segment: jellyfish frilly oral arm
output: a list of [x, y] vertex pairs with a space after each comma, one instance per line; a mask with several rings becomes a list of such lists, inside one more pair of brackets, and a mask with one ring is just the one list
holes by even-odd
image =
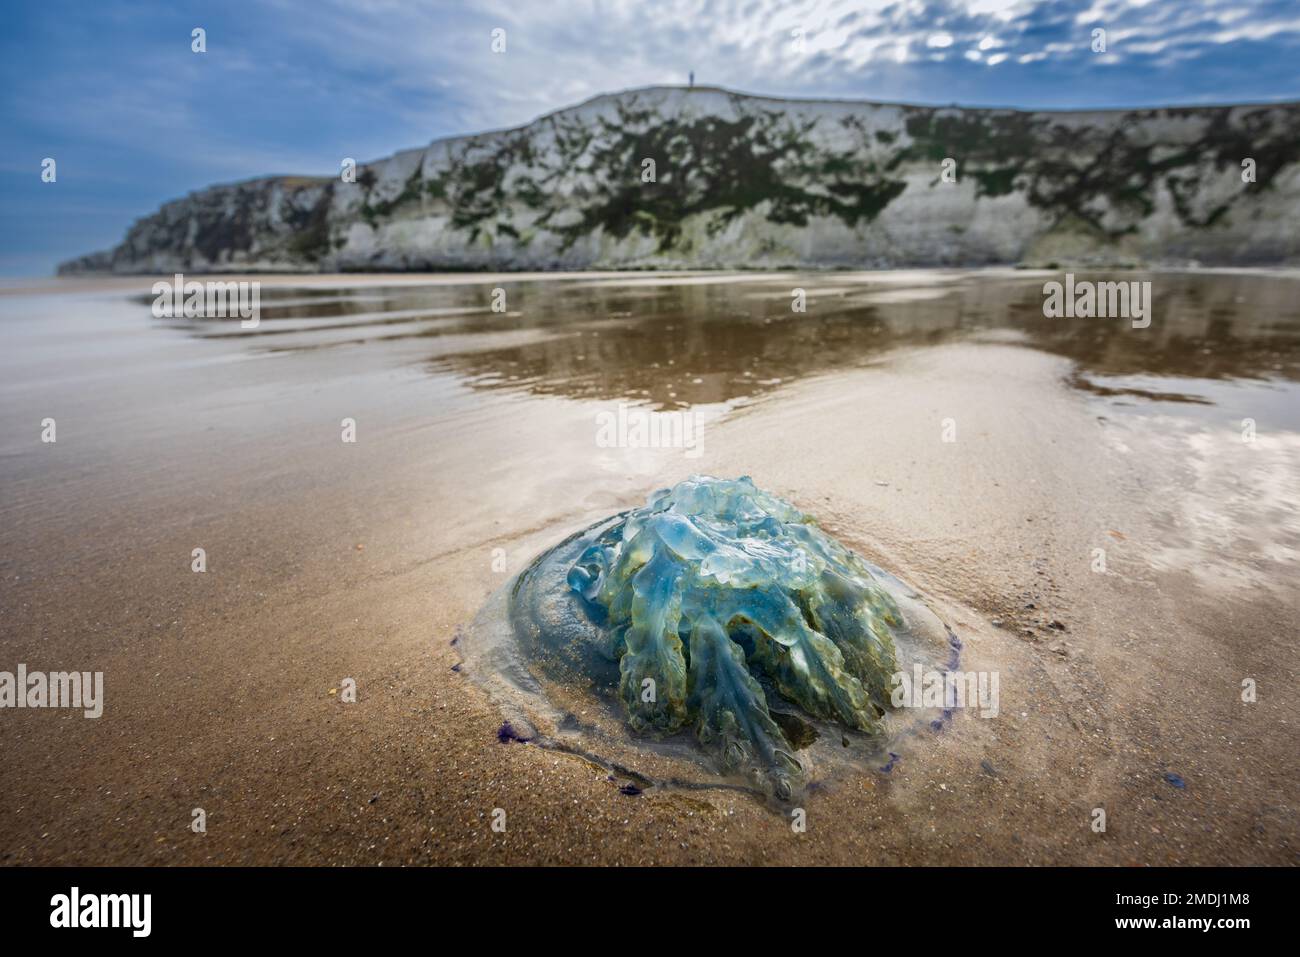
[[896, 670], [894, 644], [889, 632], [889, 624], [899, 622], [899, 613], [888, 595], [878, 588], [866, 589], [838, 574], [828, 571], [820, 577], [818, 584], [807, 596], [807, 605], [814, 627], [832, 642], [842, 655], [844, 669], [861, 682], [877, 711], [883, 712], [888, 706], [890, 689], [889, 678]]
[[678, 631], [681, 615], [681, 586], [682, 570], [659, 553], [633, 576], [630, 586], [634, 594], [631, 601], [631, 623], [625, 634], [626, 649], [620, 661], [620, 695], [627, 708], [631, 725], [637, 731], [655, 730], [668, 734], [680, 729], [687, 722], [686, 693], [686, 664]]
[[770, 790], [783, 797], [789, 794], [789, 779], [803, 777], [803, 768], [793, 755], [793, 750], [769, 712], [763, 691], [749, 671], [743, 649], [731, 640], [713, 617], [705, 615], [695, 621], [690, 638], [689, 706], [696, 719], [696, 735], [702, 746], [719, 754], [723, 766], [731, 770], [748, 769], [769, 780]]
[[839, 720], [849, 727], [868, 732], [875, 730], [874, 710], [860, 680], [845, 670], [843, 655], [830, 639], [807, 626], [798, 610], [789, 599], [785, 599], [791, 610], [775, 628], [767, 622], [755, 621], [763, 635], [756, 645], [755, 658], [773, 678], [782, 696], [797, 704], [811, 715]]

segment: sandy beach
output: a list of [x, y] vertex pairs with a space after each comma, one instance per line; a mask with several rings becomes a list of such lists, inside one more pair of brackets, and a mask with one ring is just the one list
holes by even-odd
[[[1296, 701], [1300, 590], [1300, 277], [1263, 271], [1134, 274], [1155, 290], [1153, 323], [1043, 317], [1044, 273], [1009, 270], [881, 272], [248, 277], [262, 282], [262, 322], [154, 318], [150, 277], [13, 284], [0, 288], [1, 667], [104, 672], [103, 717], [53, 709], [0, 711], [0, 864], [30, 864], [1295, 864], [1300, 831]], [[1000, 674], [1000, 715], [961, 713], [940, 733], [910, 744], [889, 773], [869, 765], [808, 795], [806, 832], [744, 793], [653, 787], [628, 795], [608, 768], [540, 746], [499, 740], [502, 709], [463, 669], [454, 639], [493, 594], [545, 547], [693, 473], [752, 479], [810, 513], [843, 542], [922, 589], [963, 642], [963, 667]], [[702, 416], [699, 457], [677, 448], [606, 448], [595, 442], [597, 416], [620, 405]], [[794, 288], [806, 289], [807, 313], [791, 312]], [[43, 419], [57, 421], [57, 442], [41, 442]], [[195, 808], [206, 812], [206, 834], [190, 829]], [[490, 828], [494, 808], [507, 812], [505, 833]], [[191, 571], [193, 549], [205, 550], [206, 572]], [[341, 441], [343, 420], [355, 420], [356, 442]]]

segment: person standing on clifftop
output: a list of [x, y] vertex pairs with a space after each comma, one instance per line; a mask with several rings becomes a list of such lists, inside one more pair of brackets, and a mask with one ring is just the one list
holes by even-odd
[[694, 82], [694, 72], [690, 70], [689, 75], [689, 81], [688, 88], [693, 88]]

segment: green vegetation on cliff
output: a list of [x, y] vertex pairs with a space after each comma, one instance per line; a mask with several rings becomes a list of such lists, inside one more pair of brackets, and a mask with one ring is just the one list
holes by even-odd
[[[134, 271], [147, 268], [436, 268], [441, 266], [725, 264], [739, 224], [752, 249], [780, 251], [807, 265], [819, 265], [818, 237], [840, 236], [836, 262], [852, 262], [851, 236], [868, 246], [882, 222], [890, 237], [871, 262], [920, 263], [956, 256], [978, 261], [1013, 260], [1040, 237], [1066, 231], [1103, 248], [1139, 234], [1168, 235], [1171, 246], [1222, 252], [1261, 209], [1293, 206], [1300, 145], [1300, 108], [1294, 105], [1169, 109], [1080, 114], [766, 100], [722, 91], [653, 89], [606, 97], [514, 130], [446, 141], [402, 162], [380, 161], [360, 168], [356, 183], [300, 178], [251, 181], [195, 193], [138, 222], [117, 250], [85, 259], [84, 267]], [[970, 223], [984, 203], [1010, 203], [1033, 214], [1019, 219], [1021, 235]], [[1282, 261], [1297, 255], [1295, 240], [1274, 238], [1258, 249], [1246, 242], [1237, 258]], [[939, 234], [952, 237], [952, 252], [933, 245]], [[1242, 176], [1243, 160], [1253, 163], [1253, 179]], [[956, 184], [941, 175], [950, 160]]]

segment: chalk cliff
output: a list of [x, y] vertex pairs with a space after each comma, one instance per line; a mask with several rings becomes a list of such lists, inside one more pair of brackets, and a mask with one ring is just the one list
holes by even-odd
[[657, 87], [602, 96], [511, 130], [446, 139], [358, 167], [355, 183], [333, 178], [277, 177], [209, 187], [172, 202], [134, 224], [119, 247], [62, 264], [59, 273], [398, 270], [456, 269], [885, 267], [1007, 263], [1048, 264], [1260, 264], [1300, 262], [1300, 103], [1083, 112], [1035, 112], [761, 98], [718, 89]]

